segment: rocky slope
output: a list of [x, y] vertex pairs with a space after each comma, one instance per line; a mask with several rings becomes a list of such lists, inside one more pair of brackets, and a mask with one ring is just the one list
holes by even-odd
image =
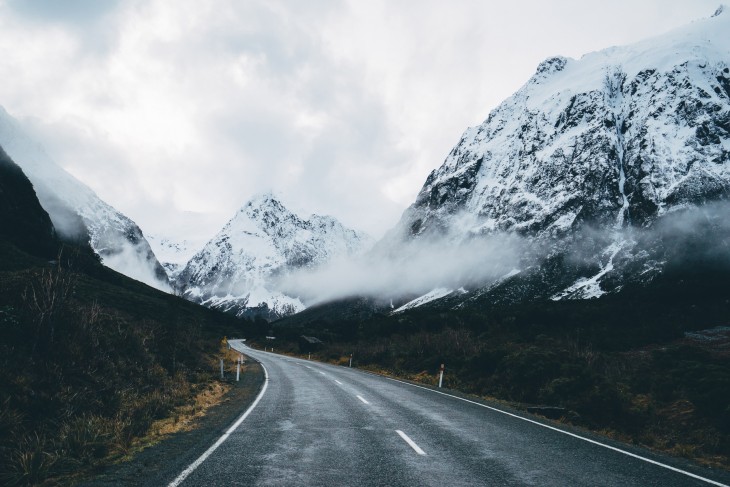
[[370, 245], [370, 239], [366, 235], [345, 227], [333, 217], [312, 215], [306, 220], [289, 210], [271, 194], [262, 194], [250, 200], [201, 251], [190, 260], [177, 278], [177, 284], [187, 298], [205, 305], [234, 313], [239, 316], [258, 315], [270, 319], [300, 311], [307, 306], [298, 296], [290, 296], [281, 290], [281, 278], [291, 271], [321, 266], [333, 258], [357, 254]]
[[89, 241], [93, 249], [102, 259], [104, 265], [130, 277], [159, 289], [169, 291], [170, 287], [164, 270], [159, 263], [139, 227], [130, 219], [100, 199], [92, 190], [55, 164], [42, 147], [25, 133], [19, 123], [0, 106], [0, 145], [29, 178], [43, 207], [49, 214], [54, 226], [61, 237], [68, 239]]
[[672, 258], [681, 258], [667, 241], [670, 227], [703, 223], [703, 229], [722, 227], [722, 206], [699, 212], [709, 202], [726, 200], [730, 194], [730, 35], [730, 12], [720, 9], [712, 16], [650, 40], [584, 55], [579, 61], [558, 56], [542, 62], [531, 79], [511, 97], [498, 106], [481, 125], [467, 129], [444, 163], [430, 174], [412, 206], [407, 209], [397, 227], [387, 235], [383, 246], [444, 236], [455, 243], [499, 232], [520, 235], [532, 251], [526, 254], [519, 273], [479, 291], [484, 295], [513, 282], [512, 296], [550, 297], [554, 299], [595, 297], [621, 288], [628, 279], [650, 279]]

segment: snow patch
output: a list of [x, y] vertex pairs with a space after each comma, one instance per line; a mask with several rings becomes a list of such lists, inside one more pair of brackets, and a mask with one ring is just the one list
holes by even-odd
[[[444, 297], [454, 292], [452, 289], [444, 288], [437, 288], [407, 303], [393, 311], [391, 314], [399, 313], [409, 309], [415, 308]], [[460, 292], [465, 288], [460, 288]]]

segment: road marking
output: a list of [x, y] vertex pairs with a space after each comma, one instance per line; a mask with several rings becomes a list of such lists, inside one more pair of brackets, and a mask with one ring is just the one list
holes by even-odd
[[250, 414], [258, 404], [266, 391], [268, 386], [269, 378], [267, 370], [263, 364], [260, 364], [264, 372], [265, 378], [264, 384], [262, 389], [252, 404], [234, 424], [210, 447], [196, 460], [190, 465], [174, 480], [167, 487], [177, 487], [215, 451], [221, 444], [225, 442], [228, 438]]
[[[469, 403], [515, 418], [561, 433], [614, 451], [631, 457], [690, 477], [707, 483], [721, 487], [730, 487], [726, 484], [721, 483], [692, 473], [633, 453], [594, 440], [551, 426], [511, 413], [483, 404], [477, 402], [424, 387], [388, 377], [386, 379], [442, 395]], [[400, 435], [409, 441], [405, 435], [398, 431]]]
[[398, 435], [414, 450], [417, 454], [425, 456], [426, 454], [417, 444], [402, 431], [400, 430], [395, 430]]
[[307, 365], [304, 365], [306, 368], [311, 369], [311, 367]]
[[327, 375], [325, 373], [320, 371], [319, 373], [322, 375]]
[[356, 395], [357, 398], [365, 404], [371, 404], [361, 396], [360, 395]]
[[334, 378], [334, 382], [335, 382], [340, 385], [341, 385], [343, 384], [339, 381], [335, 379]]

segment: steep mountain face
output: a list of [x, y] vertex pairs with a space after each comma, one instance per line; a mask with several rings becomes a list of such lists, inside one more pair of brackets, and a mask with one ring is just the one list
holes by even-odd
[[287, 209], [271, 193], [252, 198], [205, 247], [192, 258], [178, 277], [177, 283], [189, 299], [209, 306], [242, 315], [259, 315], [269, 319], [294, 313], [305, 309], [305, 304], [296, 296], [289, 296], [280, 290], [280, 278], [294, 270], [319, 266], [337, 257], [353, 255], [365, 249], [370, 243], [369, 237], [354, 230], [348, 229], [332, 217], [315, 215], [303, 219]]
[[[594, 297], [620, 288], [627, 279], [649, 278], [661, 270], [672, 255], [664, 222], [685, 219], [675, 214], [703, 207], [707, 202], [727, 200], [730, 195], [730, 35], [730, 13], [719, 9], [713, 17], [698, 21], [654, 39], [588, 54], [578, 60], [556, 57], [542, 62], [531, 79], [518, 91], [496, 108], [482, 124], [468, 129], [440, 167], [429, 175], [414, 204], [407, 209], [397, 227], [385, 239], [390, 243], [444, 236], [457, 242], [496, 232], [519, 234], [536, 249], [523, 263], [523, 270], [504, 281], [515, 283], [514, 295], [550, 296], [554, 299]], [[692, 213], [692, 218], [717, 223], [716, 207], [708, 213]], [[494, 292], [493, 286], [480, 292]]]
[[56, 247], [56, 233], [49, 216], [41, 206], [31, 183], [19, 167], [0, 148], [0, 239], [7, 240], [29, 253], [46, 257], [52, 257]]
[[130, 277], [162, 290], [170, 291], [167, 275], [153, 253], [140, 228], [130, 219], [103, 201], [89, 188], [54, 163], [41, 146], [26, 135], [18, 122], [0, 106], [0, 145], [19, 166], [32, 182], [39, 200], [60, 236], [67, 239], [89, 241], [93, 249], [102, 259], [104, 265]]

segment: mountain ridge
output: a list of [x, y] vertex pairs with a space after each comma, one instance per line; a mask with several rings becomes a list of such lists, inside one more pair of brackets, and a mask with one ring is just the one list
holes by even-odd
[[280, 279], [295, 269], [315, 268], [336, 257], [356, 254], [368, 245], [371, 240], [364, 234], [345, 227], [335, 217], [316, 215], [303, 218], [290, 211], [272, 193], [263, 193], [252, 197], [205, 247], [193, 256], [178, 276], [177, 284], [187, 298], [210, 307], [222, 309], [240, 316], [253, 315], [273, 318], [291, 314], [303, 310], [307, 305], [297, 296], [290, 296], [280, 289]]

